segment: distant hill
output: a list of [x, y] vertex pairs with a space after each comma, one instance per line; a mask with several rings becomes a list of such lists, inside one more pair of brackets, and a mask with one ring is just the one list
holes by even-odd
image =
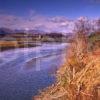
[[73, 33], [66, 33], [54, 31], [52, 32], [48, 32], [40, 30], [37, 29], [37, 30], [32, 29], [34, 30], [30, 29], [31, 30], [20, 29], [11, 29], [3, 27], [1, 27], [0, 30], [0, 34], [4, 34], [17, 33], [22, 33], [35, 34], [55, 34], [53, 33], [59, 34], [68, 35]]
[[13, 32], [15, 31], [8, 28], [0, 28], [0, 34], [6, 34], [15, 33]]

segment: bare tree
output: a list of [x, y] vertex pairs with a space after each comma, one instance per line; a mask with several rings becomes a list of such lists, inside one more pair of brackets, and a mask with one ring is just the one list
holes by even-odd
[[91, 27], [90, 23], [88, 19], [84, 17], [79, 18], [75, 23], [74, 32], [75, 33], [78, 35], [81, 34], [81, 35], [84, 34], [86, 35], [87, 34], [90, 32]]
[[82, 61], [84, 57], [87, 53], [87, 43], [88, 45], [87, 36], [88, 34], [91, 30], [91, 25], [88, 19], [84, 18], [81, 18], [77, 20], [75, 24], [74, 33], [75, 33], [74, 42], [74, 47], [75, 45], [74, 49], [76, 53], [77, 60], [81, 61], [81, 59]]
[[96, 29], [97, 27], [96, 31], [99, 32], [100, 32], [100, 18], [96, 20]]

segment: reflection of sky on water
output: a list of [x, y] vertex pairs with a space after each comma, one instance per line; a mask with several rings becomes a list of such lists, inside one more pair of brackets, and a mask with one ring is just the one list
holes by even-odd
[[53, 83], [55, 79], [55, 77], [50, 74], [54, 74], [57, 69], [62, 63], [63, 62], [64, 50], [66, 46], [65, 44], [60, 45], [58, 44], [53, 45], [47, 44], [42, 45], [44, 46], [34, 48], [20, 49], [14, 50], [16, 51], [11, 50], [0, 53], [0, 81], [0, 100], [31, 100], [32, 95], [33, 95], [37, 94], [38, 90], [39, 90]]

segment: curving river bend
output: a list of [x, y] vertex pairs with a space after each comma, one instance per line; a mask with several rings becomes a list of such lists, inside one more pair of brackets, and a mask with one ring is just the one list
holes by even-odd
[[50, 85], [55, 82], [56, 79], [55, 78], [53, 74], [54, 74], [59, 67], [60, 66], [63, 64], [64, 60], [64, 58], [66, 51], [67, 44], [63, 43], [61, 44], [44, 44], [41, 46], [36, 47], [32, 48], [28, 48], [11, 50], [6, 51], [2, 52], [0, 52], [0, 100], [30, 100], [33, 98], [31, 97], [35, 95], [39, 92], [38, 91]]

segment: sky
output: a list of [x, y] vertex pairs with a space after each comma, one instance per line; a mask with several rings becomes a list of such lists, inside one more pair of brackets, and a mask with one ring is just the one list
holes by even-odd
[[5, 12], [8, 13], [20, 16], [27, 16], [30, 11], [32, 10], [41, 14], [48, 16], [65, 16], [71, 18], [75, 18], [80, 16], [84, 16], [93, 17], [100, 16], [100, 0], [0, 0], [0, 10]]
[[[19, 26], [18, 23], [19, 22], [21, 27], [26, 28], [24, 27], [28, 27], [25, 24], [29, 24], [28, 25], [33, 27], [30, 28], [37, 27], [32, 24], [32, 23], [36, 24], [37, 23], [41, 26], [38, 27], [45, 27], [49, 24], [51, 23], [50, 20], [54, 19], [56, 19], [56, 21], [61, 20], [59, 21], [69, 19], [75, 19], [81, 16], [85, 16], [91, 18], [98, 18], [100, 15], [100, 0], [0, 0], [0, 19], [3, 21], [0, 21], [0, 27], [3, 26], [8, 26], [13, 28]], [[48, 18], [51, 18], [49, 21], [50, 22], [50, 23], [47, 24], [48, 20]], [[40, 24], [44, 22], [45, 24], [46, 26]], [[24, 25], [23, 26], [20, 24], [24, 24]], [[54, 26], [56, 26], [55, 24]], [[37, 19], [37, 22], [36, 21]], [[15, 25], [16, 24], [18, 25]]]

